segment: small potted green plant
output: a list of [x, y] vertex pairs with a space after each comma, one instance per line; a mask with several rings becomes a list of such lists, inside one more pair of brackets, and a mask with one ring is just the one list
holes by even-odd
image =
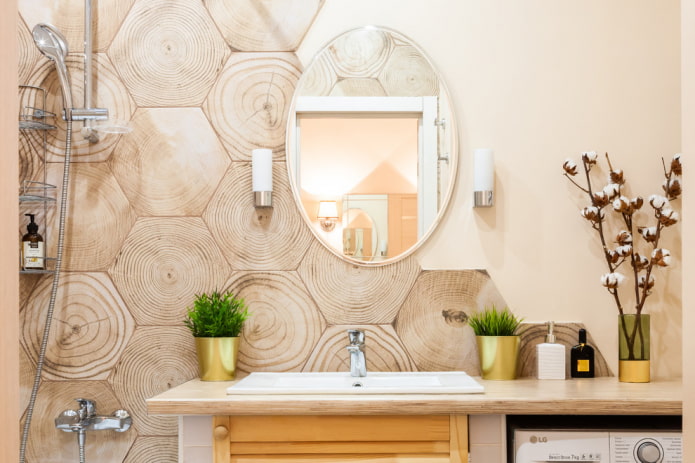
[[523, 319], [516, 316], [506, 307], [499, 312], [493, 304], [491, 308], [486, 308], [480, 312], [473, 313], [469, 318], [468, 322], [475, 333], [480, 362], [482, 379], [501, 380], [515, 379], [517, 374], [520, 340], [518, 330]]
[[214, 291], [209, 294], [203, 293], [196, 296], [192, 307], [188, 308], [184, 323], [191, 331], [195, 339], [200, 371], [201, 380], [208, 381], [224, 381], [234, 379], [239, 346], [239, 337], [244, 323], [249, 316], [248, 308], [244, 300], [235, 296], [231, 291], [224, 292]]

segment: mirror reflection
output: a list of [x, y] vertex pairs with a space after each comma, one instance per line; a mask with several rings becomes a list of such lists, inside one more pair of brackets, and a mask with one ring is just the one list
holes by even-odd
[[371, 27], [348, 32], [337, 38], [316, 56], [299, 82], [290, 113], [287, 134], [288, 166], [294, 194], [317, 236], [331, 251], [352, 262], [363, 264], [380, 264], [400, 258], [415, 250], [433, 230], [448, 202], [456, 169], [456, 143], [448, 97], [434, 69], [421, 51], [411, 42], [394, 31]]

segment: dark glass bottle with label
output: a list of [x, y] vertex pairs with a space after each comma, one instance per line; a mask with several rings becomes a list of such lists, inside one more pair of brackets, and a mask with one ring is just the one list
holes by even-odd
[[579, 329], [579, 344], [572, 347], [570, 354], [571, 364], [570, 369], [572, 378], [594, 378], [594, 348], [590, 346], [586, 343], [586, 329]]
[[35, 222], [35, 214], [24, 214], [30, 218], [30, 222], [27, 226], [27, 233], [23, 236], [21, 249], [22, 265], [22, 270], [40, 270], [45, 269], [45, 250], [43, 237], [38, 232], [38, 226]]

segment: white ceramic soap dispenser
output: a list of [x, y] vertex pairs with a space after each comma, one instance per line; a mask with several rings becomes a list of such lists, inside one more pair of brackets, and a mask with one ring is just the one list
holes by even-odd
[[548, 330], [544, 343], [541, 343], [536, 346], [537, 360], [537, 375], [538, 379], [559, 379], [564, 380], [566, 377], [565, 364], [566, 360], [565, 351], [565, 346], [555, 342], [554, 327], [554, 321], [547, 322]]

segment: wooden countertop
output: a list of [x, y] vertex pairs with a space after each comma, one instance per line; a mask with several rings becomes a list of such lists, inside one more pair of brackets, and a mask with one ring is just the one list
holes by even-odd
[[197, 379], [178, 386], [147, 400], [148, 414], [153, 415], [384, 415], [453, 414], [575, 414], [598, 415], [682, 415], [682, 388], [680, 380], [651, 382], [645, 384], [621, 383], [614, 376], [590, 379], [554, 380], [519, 379], [511, 381], [486, 381], [475, 377], [485, 388], [485, 394], [418, 395], [410, 394], [388, 395], [226, 395], [226, 388], [235, 382], [204, 382]]

